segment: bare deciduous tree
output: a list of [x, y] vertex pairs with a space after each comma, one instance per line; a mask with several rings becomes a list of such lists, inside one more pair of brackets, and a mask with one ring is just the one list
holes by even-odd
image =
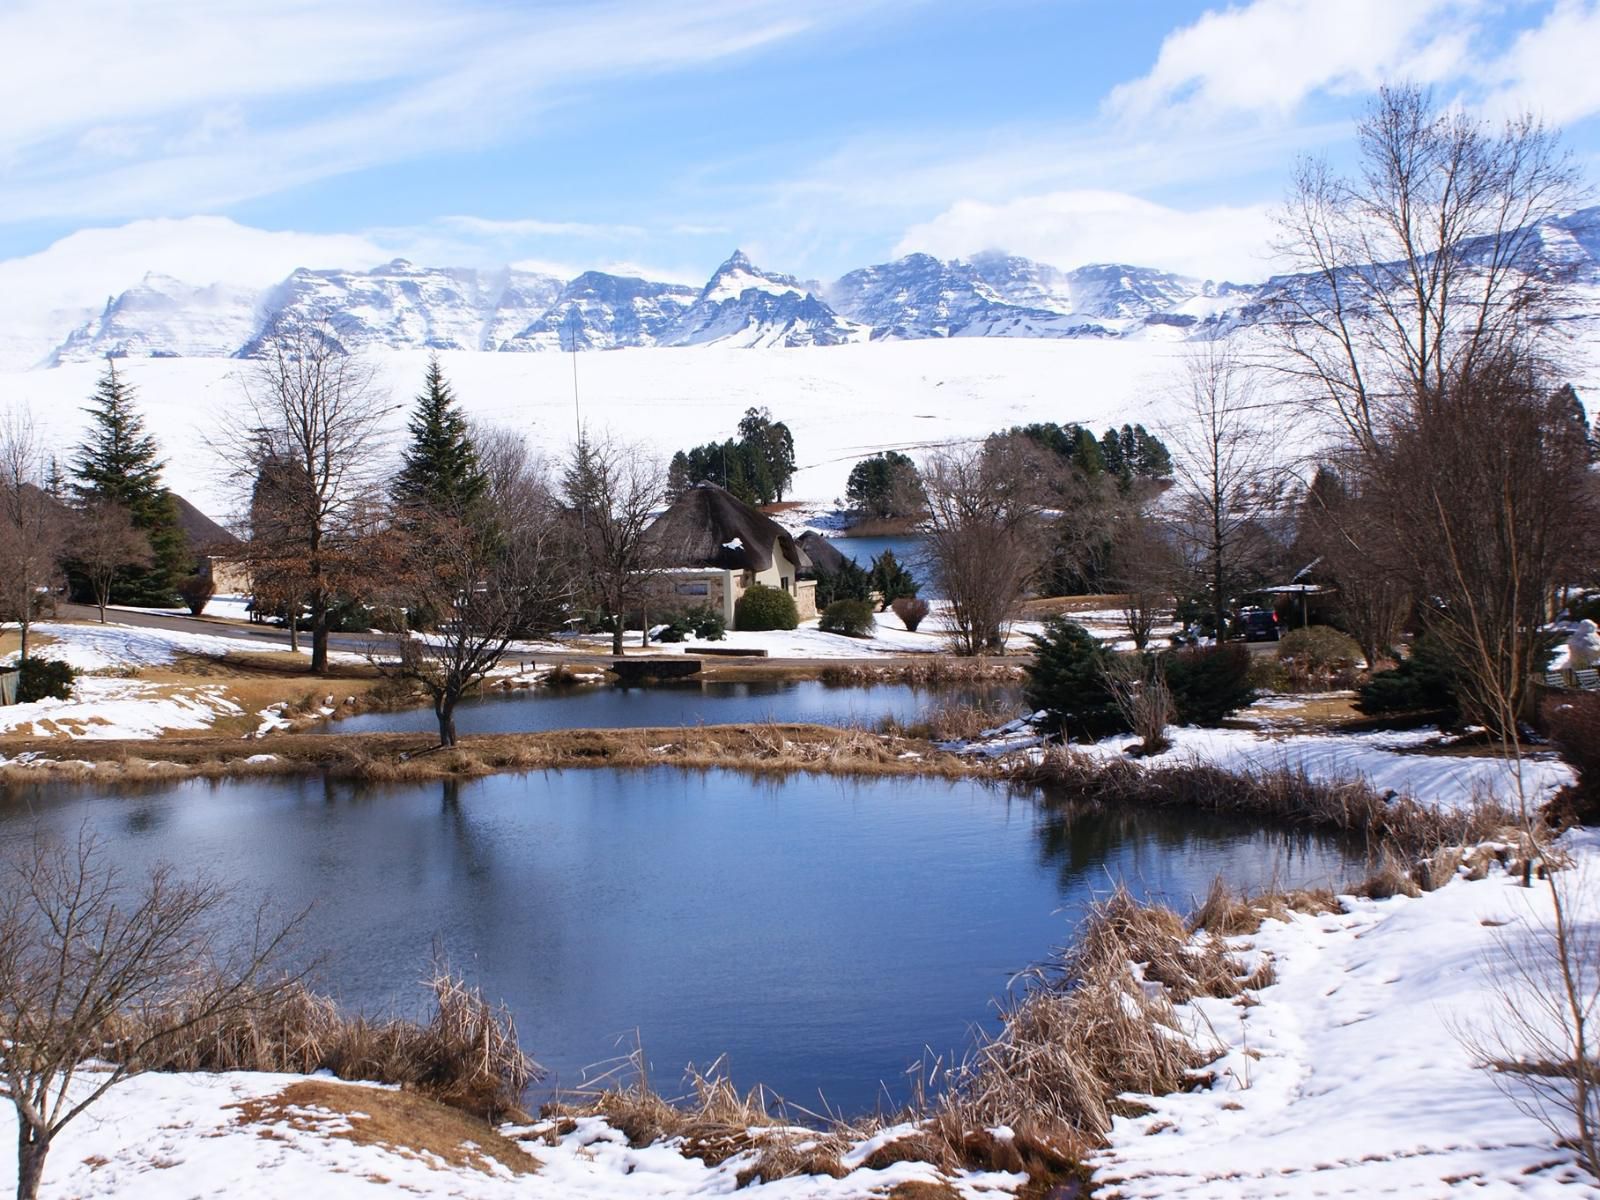
[[612, 654], [623, 654], [623, 624], [629, 612], [649, 599], [659, 571], [646, 530], [666, 496], [666, 478], [659, 462], [633, 447], [606, 438], [594, 439], [585, 432], [571, 452], [563, 473], [563, 489], [569, 510], [568, 525], [574, 574], [580, 591], [588, 597], [588, 601], [613, 620]]
[[1282, 491], [1276, 433], [1249, 373], [1226, 346], [1216, 342], [1203, 343], [1186, 362], [1184, 390], [1179, 404], [1180, 418], [1169, 427], [1169, 440], [1175, 448], [1176, 532], [1187, 561], [1206, 599], [1219, 638], [1227, 628], [1232, 596], [1244, 577], [1262, 565], [1271, 550], [1264, 521], [1278, 509]]
[[30, 629], [35, 619], [40, 595], [56, 582], [65, 541], [65, 509], [42, 489], [44, 461], [30, 413], [16, 408], [0, 418], [0, 620], [18, 621], [20, 628], [20, 659], [27, 660]]
[[502, 660], [513, 638], [545, 634], [558, 627], [572, 594], [570, 563], [564, 542], [563, 516], [548, 488], [523, 465], [516, 472], [490, 470], [486, 495], [462, 512], [411, 510], [399, 545], [398, 564], [392, 583], [404, 597], [422, 597], [426, 608], [440, 615], [435, 627], [402, 638], [398, 660], [372, 659], [382, 671], [420, 684], [431, 696], [443, 747], [457, 744], [454, 711], [464, 693], [481, 682]]
[[1142, 653], [1151, 641], [1153, 627], [1163, 612], [1171, 613], [1175, 587], [1181, 568], [1175, 532], [1137, 503], [1126, 508], [1114, 525], [1108, 576], [1109, 585], [1122, 595], [1122, 613], [1136, 650]]
[[87, 580], [102, 623], [106, 621], [106, 610], [113, 583], [119, 570], [128, 567], [146, 567], [153, 564], [154, 556], [149, 537], [134, 526], [127, 507], [108, 501], [91, 501], [76, 513], [71, 525], [70, 556], [74, 568]]
[[1345, 477], [1356, 472], [1320, 468], [1304, 500], [1300, 545], [1317, 559], [1318, 572], [1331, 579], [1337, 590], [1337, 603], [1343, 626], [1359, 645], [1370, 668], [1395, 646], [1414, 603], [1410, 582], [1385, 551], [1383, 540], [1386, 525], [1379, 503], [1351, 490]]
[[1579, 174], [1551, 131], [1527, 115], [1495, 128], [1462, 110], [1438, 110], [1426, 92], [1413, 87], [1385, 88], [1357, 129], [1361, 165], [1353, 175], [1341, 176], [1320, 160], [1302, 163], [1280, 222], [1279, 254], [1292, 264], [1299, 278], [1271, 299], [1283, 350], [1281, 366], [1302, 382], [1301, 395], [1361, 447], [1378, 439], [1386, 414], [1420, 396], [1472, 381], [1477, 372], [1509, 357], [1528, 364], [1550, 350], [1550, 317], [1565, 290], [1561, 277], [1532, 270], [1542, 235], [1538, 223], [1575, 207], [1582, 194]]
[[292, 617], [301, 602], [309, 608], [313, 672], [326, 672], [328, 660], [329, 611], [336, 599], [354, 599], [370, 579], [361, 552], [378, 508], [375, 472], [380, 422], [388, 408], [374, 392], [370, 368], [344, 350], [326, 327], [309, 325], [283, 331], [264, 348], [245, 390], [245, 404], [225, 430], [220, 449], [244, 479], [254, 484], [251, 539], [246, 549], [253, 573], [282, 578]]
[[990, 438], [983, 446], [949, 449], [932, 454], [922, 469], [928, 512], [924, 527], [930, 561], [948, 603], [956, 652], [965, 656], [1004, 651], [1007, 636], [1029, 582], [1041, 565], [1044, 541], [1041, 519], [1046, 489], [1041, 486], [1038, 448], [1021, 435]]
[[295, 925], [272, 925], [260, 910], [249, 934], [231, 946], [220, 940], [214, 928], [229, 896], [218, 884], [181, 882], [169, 868], [157, 868], [139, 888], [126, 887], [87, 832], [70, 846], [39, 839], [6, 865], [0, 901], [0, 1088], [15, 1107], [18, 1125], [18, 1200], [36, 1198], [48, 1151], [61, 1130], [128, 1076], [160, 1067], [197, 1025], [270, 1001], [290, 979], [267, 979], [264, 971]]

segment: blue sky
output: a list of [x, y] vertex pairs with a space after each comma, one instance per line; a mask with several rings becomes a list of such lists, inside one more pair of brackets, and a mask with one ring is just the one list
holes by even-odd
[[436, 0], [251, 0], [15, 0], [0, 7], [0, 43], [11, 48], [0, 104], [0, 284], [27, 288], [49, 278], [65, 305], [163, 270], [193, 281], [267, 282], [297, 265], [362, 267], [400, 254], [428, 264], [627, 268], [698, 282], [736, 245], [767, 267], [818, 279], [919, 248], [947, 257], [999, 247], [1059, 264], [1129, 259], [1215, 277], [1254, 278], [1268, 272], [1268, 217], [1298, 153], [1349, 157], [1351, 122], [1384, 79], [1426, 82], [1441, 100], [1493, 117], [1533, 109], [1560, 125], [1590, 180], [1600, 178], [1600, 0], [1241, 0], [1231, 5], [1063, 0], [809, 0], [610, 0], [586, 4]]

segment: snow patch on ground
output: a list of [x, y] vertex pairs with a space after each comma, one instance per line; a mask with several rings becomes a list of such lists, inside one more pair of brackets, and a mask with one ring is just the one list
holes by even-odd
[[[1255, 1006], [1206, 998], [1190, 1007], [1195, 1026], [1226, 1050], [1207, 1070], [1216, 1081], [1202, 1091], [1145, 1099], [1149, 1115], [1117, 1119], [1108, 1150], [1095, 1160], [1099, 1188], [1129, 1200], [1171, 1200], [1178, 1197], [1464, 1196], [1594, 1198], [1600, 1191], [1546, 1129], [1502, 1093], [1489, 1073], [1477, 1067], [1458, 1033], [1493, 1017], [1494, 982], [1507, 975], [1507, 946], [1528, 945], [1549, 924], [1550, 892], [1498, 874], [1480, 882], [1456, 882], [1416, 900], [1345, 901], [1348, 912], [1266, 922], [1259, 933], [1232, 942], [1273, 958], [1278, 983], [1259, 992]], [[1583, 923], [1600, 918], [1600, 846], [1571, 841], [1580, 863], [1573, 873]]]
[[129, 680], [84, 675], [73, 684], [73, 698], [66, 700], [52, 699], [0, 707], [0, 733], [27, 736], [96, 739], [151, 739], [169, 730], [197, 730], [209, 728], [219, 717], [241, 713], [239, 706], [227, 698], [222, 686], [206, 686], [175, 691], [168, 686]]
[[[242, 1123], [241, 1104], [274, 1095], [301, 1077], [233, 1072], [225, 1075], [144, 1075], [121, 1083], [59, 1135], [46, 1162], [44, 1196], [162, 1200], [180, 1196], [244, 1196], [275, 1200], [338, 1200], [382, 1194], [484, 1200], [618, 1200], [735, 1194], [737, 1175], [754, 1161], [748, 1151], [713, 1167], [683, 1156], [673, 1143], [632, 1149], [624, 1135], [598, 1118], [583, 1118], [552, 1146], [537, 1137], [522, 1144], [542, 1165], [534, 1174], [514, 1175], [498, 1163], [491, 1174], [379, 1145], [361, 1145], [329, 1134], [359, 1120], [308, 1108], [301, 1119], [264, 1125]], [[862, 1172], [843, 1180], [809, 1176], [752, 1185], [739, 1194], [762, 1200], [840, 1200], [885, 1194], [897, 1184], [941, 1179], [928, 1164], [898, 1163], [879, 1171]], [[975, 1172], [953, 1178], [959, 1196], [974, 1200], [1018, 1187], [1021, 1176]], [[14, 1116], [8, 1104], [0, 1114], [0, 1138], [14, 1145]], [[507, 1135], [530, 1134], [532, 1129], [505, 1128]]]
[[[1468, 806], [1480, 797], [1495, 797], [1515, 808], [1515, 770], [1498, 757], [1442, 753], [1417, 753], [1417, 749], [1438, 736], [1435, 730], [1360, 733], [1278, 734], [1248, 730], [1177, 727], [1168, 730], [1173, 745], [1168, 751], [1138, 760], [1145, 764], [1207, 763], [1232, 771], [1298, 770], [1315, 779], [1332, 780], [1364, 779], [1379, 792], [1393, 791], [1446, 809]], [[1531, 803], [1541, 803], [1574, 779], [1572, 769], [1551, 754], [1529, 755], [1522, 764], [1522, 779]], [[1122, 757], [1138, 738], [1122, 736], [1075, 748], [1100, 758]]]

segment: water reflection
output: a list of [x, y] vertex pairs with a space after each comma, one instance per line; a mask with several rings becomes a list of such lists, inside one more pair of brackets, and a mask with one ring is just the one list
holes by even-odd
[[[743, 724], [769, 721], [877, 727], [888, 716], [906, 724], [945, 704], [983, 705], [999, 710], [1023, 704], [1017, 687], [918, 688], [904, 685], [832, 686], [819, 681], [771, 680], [747, 682], [702, 682], [644, 687], [604, 686], [557, 690], [537, 688], [507, 693], [498, 692], [464, 701], [457, 709], [457, 726], [460, 733], [532, 732], [570, 728], [620, 728], [693, 726], [703, 724]], [[373, 732], [433, 732], [438, 726], [430, 708], [374, 713], [323, 722], [314, 732], [346, 734]]]
[[421, 979], [436, 945], [515, 1014], [532, 1052], [568, 1084], [637, 1030], [659, 1081], [670, 1086], [684, 1065], [728, 1053], [739, 1083], [764, 1082], [802, 1104], [871, 1108], [884, 1080], [898, 1097], [905, 1067], [927, 1048], [946, 1057], [959, 1052], [1013, 975], [1059, 946], [1087, 904], [1117, 883], [1182, 904], [1203, 893], [1218, 870], [1240, 885], [1321, 883], [1340, 874], [1349, 853], [1334, 842], [1251, 830], [1219, 819], [1065, 808], [971, 781], [750, 776], [660, 768], [626, 772], [599, 768], [406, 785], [358, 785], [316, 777], [194, 781], [103, 791], [78, 786], [34, 785], [0, 795], [0, 845], [27, 838], [40, 825], [72, 836], [84, 822], [105, 832], [121, 866], [136, 872], [163, 858], [234, 882], [245, 901], [267, 898], [287, 912], [313, 905], [304, 944], [321, 955], [320, 983], [351, 1005], [419, 1011]]

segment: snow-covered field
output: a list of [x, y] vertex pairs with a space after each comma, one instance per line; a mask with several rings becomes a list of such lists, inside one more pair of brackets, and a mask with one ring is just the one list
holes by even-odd
[[[794, 434], [799, 465], [792, 496], [825, 502], [841, 496], [854, 461], [888, 447], [915, 454], [925, 447], [1031, 421], [1083, 421], [1097, 429], [1130, 421], [1159, 426], [1169, 411], [1180, 346], [1161, 341], [959, 338], [761, 351], [722, 348], [612, 350], [578, 355], [579, 405], [584, 422], [667, 458], [678, 449], [731, 435], [747, 407], [767, 406]], [[210, 446], [227, 412], [236, 411], [251, 364], [231, 359], [129, 359], [119, 363], [167, 460], [166, 483], [213, 516], [223, 517], [241, 504], [239, 485]], [[576, 432], [570, 355], [445, 352], [439, 357], [468, 415], [523, 431], [544, 452], [563, 453]], [[102, 366], [82, 362], [45, 370], [0, 372], [0, 397], [29, 405], [51, 445], [68, 448], [81, 434], [83, 405]], [[418, 350], [373, 353], [378, 389], [396, 408], [387, 416], [387, 448], [397, 456], [408, 410], [421, 385], [427, 354]]]

